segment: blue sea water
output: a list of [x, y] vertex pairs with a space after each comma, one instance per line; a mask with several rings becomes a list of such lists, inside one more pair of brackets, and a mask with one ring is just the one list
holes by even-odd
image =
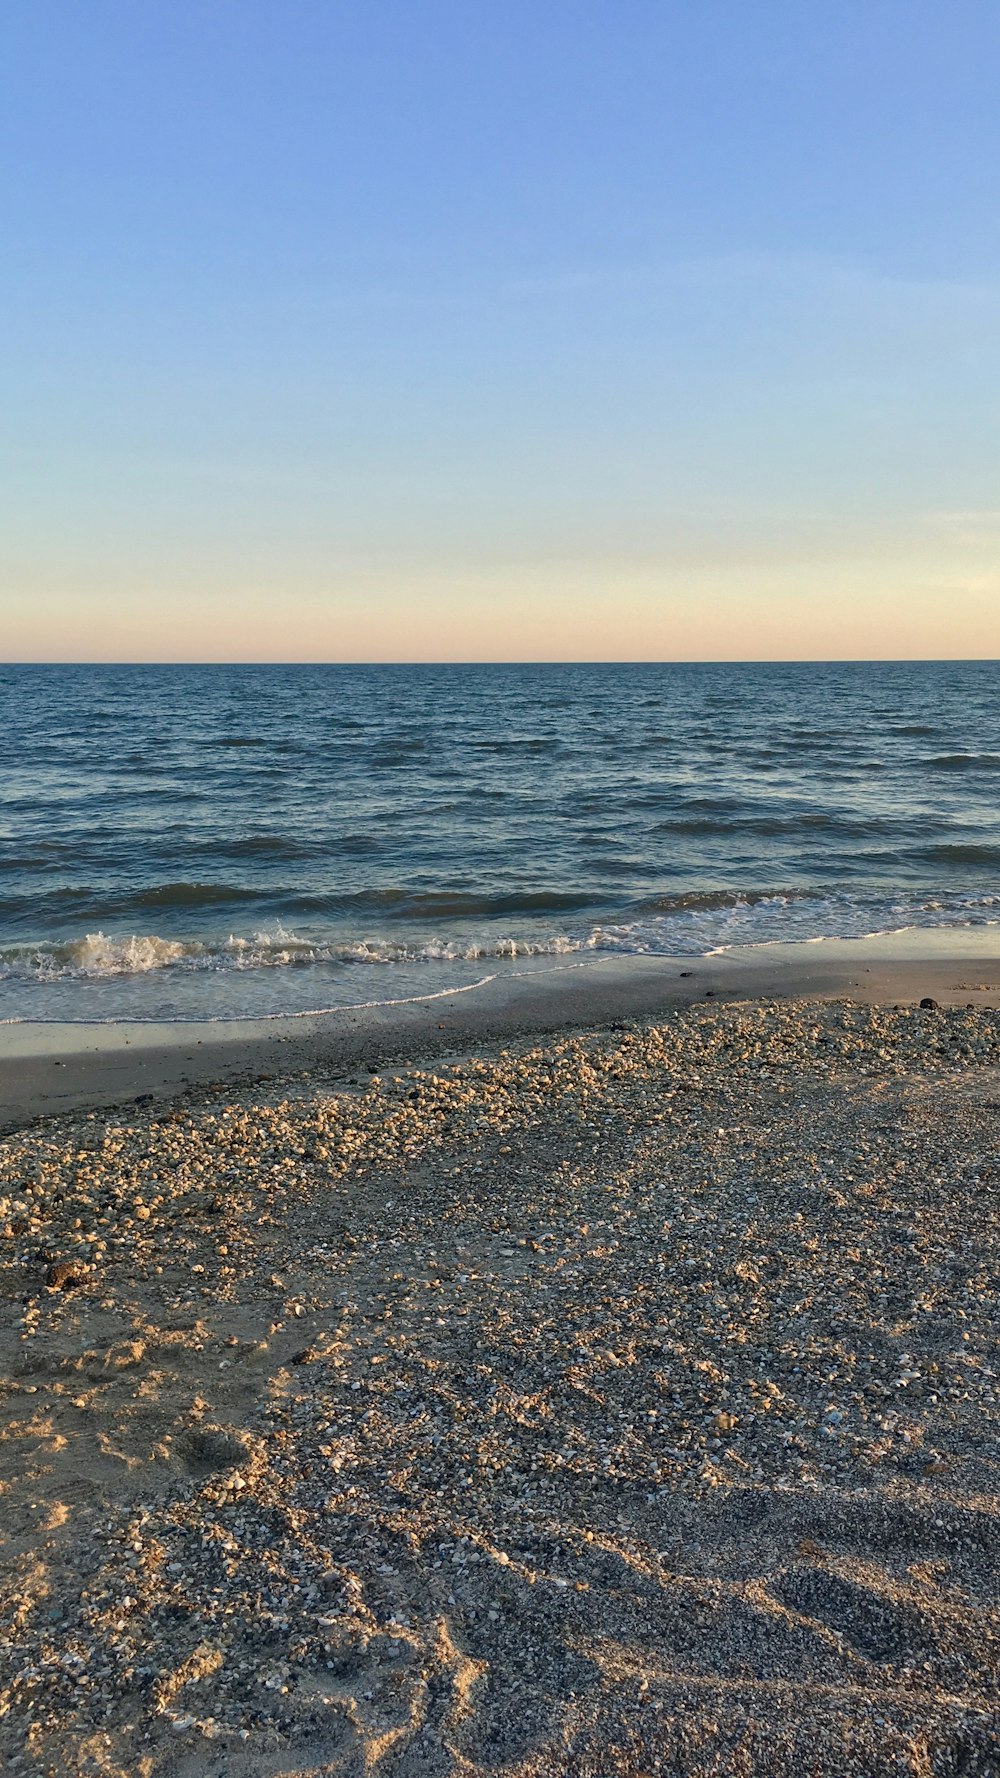
[[229, 1018], [398, 999], [472, 984], [487, 975], [610, 952], [692, 954], [769, 941], [1000, 922], [1000, 662], [938, 664], [395, 666], [9, 666], [0, 670], [0, 1019]]

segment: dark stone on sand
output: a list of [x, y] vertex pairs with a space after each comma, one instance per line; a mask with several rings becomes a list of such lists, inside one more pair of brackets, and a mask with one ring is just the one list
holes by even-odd
[[929, 996], [920, 999], [919, 1006], [921, 1010], [936, 1010], [939, 1006], [939, 1001]]
[[61, 1260], [53, 1263], [47, 1268], [45, 1279], [46, 1286], [51, 1289], [66, 1291], [78, 1288], [86, 1283], [90, 1276], [89, 1268], [74, 1260]]
[[175, 1453], [190, 1475], [199, 1477], [234, 1468], [248, 1456], [251, 1444], [247, 1437], [234, 1429], [216, 1425], [195, 1425], [186, 1430], [176, 1442]]

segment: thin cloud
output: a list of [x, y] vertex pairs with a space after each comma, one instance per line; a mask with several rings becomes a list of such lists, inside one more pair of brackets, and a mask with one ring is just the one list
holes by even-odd
[[1000, 510], [990, 509], [963, 509], [961, 510], [936, 512], [926, 515], [925, 521], [928, 525], [947, 534], [952, 541], [966, 546], [1000, 548]]

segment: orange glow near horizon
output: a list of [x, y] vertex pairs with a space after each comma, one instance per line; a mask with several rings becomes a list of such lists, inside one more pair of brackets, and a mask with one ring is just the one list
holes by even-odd
[[925, 562], [890, 578], [874, 564], [810, 564], [793, 569], [675, 571], [587, 564], [443, 574], [343, 573], [328, 587], [289, 583], [282, 591], [251, 582], [198, 592], [139, 581], [134, 591], [108, 585], [103, 591], [36, 586], [30, 599], [8, 601], [0, 625], [0, 650], [7, 661], [208, 661], [397, 662], [939, 659], [1000, 657], [1000, 578], [932, 574]]

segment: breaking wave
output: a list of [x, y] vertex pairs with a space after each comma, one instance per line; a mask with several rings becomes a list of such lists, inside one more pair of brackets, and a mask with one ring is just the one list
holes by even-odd
[[584, 922], [561, 930], [469, 931], [410, 938], [332, 932], [323, 936], [302, 935], [279, 924], [272, 929], [214, 939], [92, 933], [68, 941], [0, 947], [0, 982], [49, 983], [147, 977], [156, 974], [242, 974], [265, 970], [288, 970], [417, 967], [444, 981], [451, 966], [607, 952], [637, 955], [691, 956], [768, 943], [868, 936], [912, 926], [931, 927], [1000, 925], [1000, 895], [942, 897], [764, 890], [743, 892], [708, 891], [653, 897], [622, 909], [619, 917]]
[[309, 966], [325, 964], [390, 966], [395, 964], [473, 962], [484, 958], [507, 959], [566, 954], [582, 948], [581, 942], [558, 934], [526, 938], [502, 936], [483, 940], [441, 939], [415, 945], [393, 940], [365, 939], [311, 941], [279, 927], [274, 933], [261, 932], [248, 937], [231, 935], [224, 942], [168, 940], [155, 935], [114, 937], [97, 932], [66, 943], [0, 948], [0, 980], [48, 981], [136, 976], [169, 969], [188, 971], [240, 971]]

